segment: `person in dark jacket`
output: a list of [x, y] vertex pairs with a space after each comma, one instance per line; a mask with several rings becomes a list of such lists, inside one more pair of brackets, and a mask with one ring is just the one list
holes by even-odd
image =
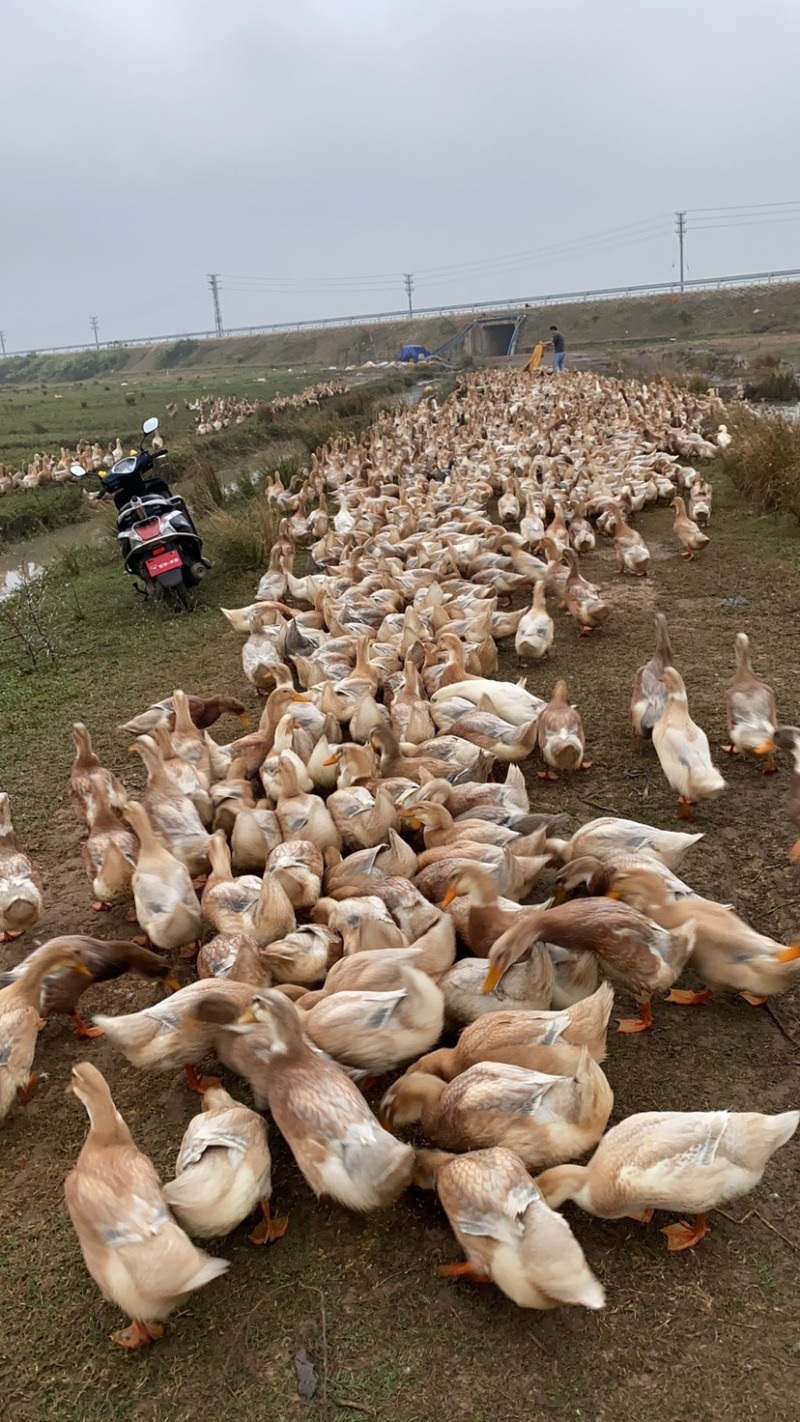
[[552, 367], [554, 371], [563, 371], [565, 364], [565, 341], [563, 336], [555, 325], [550, 325], [550, 341], [547, 343], [553, 348], [553, 360]]

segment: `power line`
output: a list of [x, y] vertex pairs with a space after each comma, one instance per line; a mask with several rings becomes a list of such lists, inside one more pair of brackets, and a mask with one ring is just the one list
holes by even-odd
[[748, 213], [766, 209], [776, 209], [800, 206], [800, 200], [788, 200], [784, 201], [728, 207], [695, 208], [690, 211], [699, 214], [726, 213]]
[[224, 336], [224, 330], [219, 295], [219, 278], [218, 274], [209, 274], [208, 281], [212, 294], [215, 323], [215, 330], [218, 337]]
[[90, 325], [94, 335], [95, 345], [99, 350], [99, 321], [97, 316], [92, 316], [90, 319]]

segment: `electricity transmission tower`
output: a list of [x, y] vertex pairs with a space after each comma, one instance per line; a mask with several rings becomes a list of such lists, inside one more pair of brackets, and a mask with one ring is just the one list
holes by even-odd
[[678, 211], [676, 214], [676, 230], [679, 242], [679, 280], [681, 293], [684, 291], [684, 241], [687, 228], [687, 215], [686, 211]]
[[97, 316], [92, 316], [90, 319], [90, 324], [93, 331], [95, 343], [96, 346], [99, 350], [99, 320]]
[[210, 274], [208, 280], [212, 294], [214, 310], [215, 326], [216, 335], [222, 337], [224, 333], [219, 294], [219, 276], [216, 274]]
[[5, 337], [4, 331], [0, 330], [0, 347], [2, 350], [2, 355], [5, 359], [6, 354]]
[[414, 287], [414, 278], [412, 273], [404, 273], [404, 285], [408, 302], [409, 317], [413, 317], [413, 312], [412, 295]]

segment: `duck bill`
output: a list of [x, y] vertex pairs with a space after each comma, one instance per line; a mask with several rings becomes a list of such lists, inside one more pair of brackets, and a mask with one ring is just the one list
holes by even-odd
[[776, 956], [778, 962], [790, 962], [800, 959], [800, 944], [795, 944], [781, 950]]
[[332, 756], [323, 761], [323, 767], [330, 767], [334, 766], [338, 764], [338, 758], [336, 755], [332, 755]]
[[776, 749], [776, 744], [773, 740], [768, 740], [759, 745], [755, 750], [755, 754], [761, 756], [773, 754]]
[[608, 889], [603, 897], [616, 901], [622, 901], [622, 893], [617, 889]]
[[173, 993], [181, 990], [181, 984], [176, 977], [169, 975], [163, 979], [164, 985]]
[[455, 887], [451, 885], [446, 891], [441, 903], [441, 907], [444, 909], [448, 907], [455, 899], [458, 895]]
[[557, 885], [554, 890], [552, 902], [554, 906], [559, 906], [566, 902], [568, 897], [566, 890], [563, 885]]
[[250, 727], [252, 723], [250, 716], [246, 713], [240, 713], [237, 718], [241, 724], [245, 727]]
[[492, 964], [489, 968], [481, 990], [483, 995], [487, 995], [494, 991], [502, 978], [504, 970], [502, 966], [498, 964]]
[[291, 697], [291, 701], [307, 704], [311, 702], [311, 698], [305, 694], [299, 693], [293, 693]]

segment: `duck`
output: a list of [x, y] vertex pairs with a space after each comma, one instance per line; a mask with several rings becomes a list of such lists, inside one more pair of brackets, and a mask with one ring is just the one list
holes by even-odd
[[288, 1217], [273, 1218], [270, 1211], [271, 1185], [271, 1162], [266, 1121], [257, 1112], [237, 1101], [223, 1087], [211, 1087], [203, 1093], [201, 1109], [190, 1121], [184, 1134], [175, 1164], [175, 1178], [163, 1186], [164, 1197], [179, 1224], [191, 1238], [218, 1238], [229, 1234], [259, 1207], [263, 1218], [248, 1237], [253, 1244], [261, 1245], [282, 1238], [288, 1226]]
[[330, 846], [341, 849], [342, 838], [330, 811], [322, 798], [301, 790], [297, 766], [289, 753], [283, 751], [279, 757], [279, 768], [277, 778], [279, 786], [279, 797], [275, 806], [275, 813], [285, 839], [303, 839], [311, 841], [321, 852]]
[[552, 650], [554, 639], [554, 622], [547, 609], [545, 584], [541, 578], [534, 583], [533, 595], [530, 609], [523, 613], [516, 630], [514, 645], [518, 659], [522, 662], [529, 660], [540, 660], [548, 656]]
[[301, 924], [293, 931], [261, 948], [259, 954], [261, 963], [268, 969], [273, 983], [277, 985], [286, 983], [311, 988], [327, 983], [329, 974], [341, 959], [344, 942], [340, 933], [324, 924]]
[[690, 833], [663, 830], [643, 823], [613, 816], [602, 816], [586, 822], [567, 840], [551, 836], [547, 838], [545, 846], [555, 862], [566, 864], [580, 857], [592, 856], [605, 861], [621, 852], [644, 853], [657, 857], [668, 869], [676, 870], [689, 850], [705, 837], [702, 832]]
[[673, 654], [666, 617], [662, 613], [658, 613], [655, 620], [656, 632], [656, 643], [653, 655], [649, 661], [637, 669], [634, 679], [631, 703], [631, 718], [634, 738], [648, 739], [652, 737], [653, 727], [662, 715], [666, 707], [668, 692], [662, 677], [666, 668], [674, 666]]
[[454, 1047], [441, 1047], [424, 1055], [407, 1068], [407, 1073], [422, 1071], [449, 1081], [479, 1062], [490, 1060], [507, 1062], [547, 1072], [548, 1068], [532, 1058], [538, 1052], [540, 1061], [549, 1053], [560, 1062], [555, 1074], [575, 1068], [584, 1045], [597, 1063], [605, 1060], [607, 1028], [614, 1000], [614, 990], [605, 980], [593, 994], [563, 1010], [499, 1010], [480, 1016], [465, 1026]]
[[[209, 729], [225, 714], [235, 715], [244, 726], [250, 726], [250, 718], [243, 703], [237, 698], [226, 695], [213, 695], [206, 698], [188, 694], [187, 699], [189, 715], [194, 726], [201, 730]], [[175, 725], [175, 711], [172, 696], [151, 704], [144, 712], [119, 726], [120, 731], [130, 735], [151, 734], [158, 727], [163, 727], [171, 732]]]
[[289, 1147], [300, 1170], [315, 1195], [327, 1197], [358, 1213], [390, 1206], [410, 1184], [414, 1163], [414, 1150], [385, 1130], [374, 1116], [358, 1088], [339, 1066], [319, 1054], [304, 1039], [300, 1015], [292, 1002], [276, 989], [253, 993], [249, 1006], [234, 1016], [232, 1003], [221, 1003], [222, 1011], [209, 1012], [216, 1004], [207, 1004], [205, 1010], [218, 1020], [223, 1017], [222, 1030], [242, 1036], [251, 1087], [268, 1101], [270, 1113]]
[[774, 692], [770, 686], [755, 675], [750, 658], [749, 639], [746, 634], [739, 632], [735, 638], [734, 651], [736, 670], [726, 690], [726, 712], [730, 743], [722, 747], [728, 754], [749, 753], [765, 758], [763, 774], [777, 773], [778, 767], [774, 758], [777, 717]]
[[13, 941], [34, 927], [39, 920], [43, 910], [42, 881], [31, 861], [20, 847], [13, 827], [9, 795], [3, 792], [0, 797], [0, 942]]
[[[255, 806], [251, 808], [242, 808], [233, 817], [230, 829], [230, 843], [233, 868], [237, 874], [262, 874], [272, 852], [284, 841], [280, 825], [273, 810]], [[225, 828], [218, 810], [215, 822], [215, 829]]]
[[631, 528], [620, 514], [612, 514], [607, 521], [607, 532], [613, 540], [618, 569], [621, 574], [631, 573], [636, 576], [646, 577], [649, 571], [650, 553], [644, 540], [636, 530]]
[[78, 815], [88, 824], [93, 816], [93, 789], [98, 777], [104, 782], [109, 802], [114, 810], [123, 811], [128, 796], [124, 787], [115, 775], [102, 765], [94, 751], [90, 734], [86, 726], [79, 722], [72, 726], [72, 738], [75, 744], [76, 752], [71, 768], [69, 784], [69, 795]]
[[0, 1073], [0, 1123], [6, 1118], [17, 1100], [24, 1101], [30, 1097], [41, 1078], [41, 1073], [32, 1070], [40, 1024], [39, 1005], [45, 980], [50, 976], [69, 971], [88, 979], [91, 975], [78, 954], [65, 948], [62, 940], [54, 940], [28, 958], [0, 991], [0, 1040], [2, 1044], [2, 1069]]
[[112, 808], [107, 792], [106, 782], [99, 776], [92, 776], [93, 785], [92, 792], [93, 813], [87, 839], [81, 846], [82, 860], [94, 894], [93, 912], [109, 911], [115, 904], [130, 898], [132, 877], [139, 847], [137, 838], [119, 814]]
[[155, 727], [148, 735], [156, 744], [161, 756], [165, 773], [174, 786], [193, 802], [204, 827], [208, 829], [213, 819], [213, 803], [210, 793], [211, 781], [214, 775], [205, 775], [200, 765], [186, 759], [175, 750], [171, 734], [165, 725]]
[[472, 703], [475, 708], [479, 707], [486, 697], [491, 702], [490, 711], [509, 724], [520, 727], [526, 726], [539, 715], [545, 703], [528, 690], [523, 683], [506, 682], [483, 677], [469, 677], [448, 685], [434, 692], [430, 703], [435, 707], [443, 706], [450, 700], [464, 700]]
[[303, 1030], [313, 1042], [335, 1060], [346, 1066], [363, 1069], [375, 1076], [383, 1075], [428, 1050], [441, 1037], [444, 1021], [444, 999], [441, 991], [431, 978], [407, 961], [396, 965], [397, 985], [387, 991], [340, 989], [310, 1007], [303, 1017]]
[[584, 1047], [574, 1074], [556, 1077], [509, 1064], [488, 1061], [474, 1065], [448, 1083], [423, 1071], [403, 1076], [390, 1087], [381, 1101], [380, 1116], [394, 1130], [419, 1121], [428, 1140], [442, 1148], [459, 1152], [501, 1145], [514, 1152], [528, 1169], [582, 1155], [600, 1140], [613, 1107], [613, 1093], [604, 1072]]
[[570, 704], [566, 679], [558, 678], [550, 700], [538, 718], [537, 740], [546, 768], [537, 774], [540, 778], [552, 781], [559, 779], [559, 772], [568, 773], [580, 769], [585, 770], [591, 768], [592, 762], [584, 760], [585, 736], [581, 716], [577, 709]]
[[69, 1087], [86, 1109], [90, 1128], [77, 1160], [64, 1183], [65, 1202], [88, 1270], [104, 1297], [115, 1304], [132, 1320], [127, 1328], [112, 1334], [112, 1340], [124, 1349], [137, 1350], [164, 1336], [164, 1320], [197, 1290], [228, 1271], [228, 1261], [210, 1256], [197, 1249], [170, 1212], [157, 1172], [149, 1158], [138, 1149], [99, 1069], [85, 1061], [72, 1067]]
[[563, 556], [568, 565], [569, 571], [563, 587], [563, 599], [566, 610], [580, 627], [580, 636], [585, 636], [606, 622], [611, 613], [611, 606], [601, 598], [595, 588], [580, 575], [577, 557], [573, 550], [567, 549]]
[[[449, 911], [455, 923], [459, 937], [476, 957], [486, 957], [497, 938], [525, 912], [521, 905], [499, 895], [496, 876], [487, 868], [476, 863], [468, 866], [463, 865], [447, 886], [441, 902], [442, 908]], [[462, 896], [467, 902], [458, 903]]]
[[518, 763], [528, 757], [536, 744], [538, 721], [538, 713], [530, 720], [521, 724], [510, 723], [490, 710], [493, 704], [489, 697], [483, 697], [474, 711], [464, 713], [451, 723], [450, 732], [452, 737], [470, 742], [491, 754], [492, 758], [502, 764], [513, 762]]
[[773, 994], [785, 991], [794, 985], [800, 973], [800, 944], [786, 946], [754, 930], [728, 907], [698, 896], [688, 899], [670, 900], [662, 879], [646, 869], [626, 867], [614, 875], [608, 895], [632, 904], [673, 933], [690, 924], [694, 931], [693, 966], [705, 985], [701, 992], [673, 989], [666, 1000], [684, 1006], [707, 1001], [716, 989], [736, 991], [751, 1005], [760, 1006]]
[[669, 898], [674, 899], [693, 898], [696, 892], [654, 856], [643, 852], [637, 853], [620, 853], [604, 860], [589, 855], [575, 859], [560, 868], [553, 883], [552, 906], [557, 906], [573, 898], [605, 896], [620, 872], [626, 870], [644, 869], [650, 871], [662, 880]]
[[498, 1147], [455, 1155], [439, 1151], [418, 1151], [415, 1164], [414, 1183], [419, 1186], [433, 1184], [455, 1235], [467, 1260], [438, 1267], [440, 1277], [466, 1278], [479, 1282], [492, 1282], [520, 1308], [550, 1309], [563, 1305], [580, 1305], [597, 1311], [605, 1305], [605, 1291], [591, 1270], [580, 1246], [564, 1218], [549, 1208], [518, 1157], [512, 1150]]
[[196, 1071], [196, 1064], [211, 1053], [220, 1054], [219, 1029], [215, 1024], [204, 1020], [201, 1013], [202, 1004], [210, 995], [213, 1001], [230, 1000], [232, 1013], [243, 1011], [254, 991], [267, 980], [267, 974], [258, 966], [247, 982], [231, 974], [227, 979], [213, 976], [189, 983], [166, 999], [133, 1013], [113, 1015], [95, 1013], [93, 1020], [114, 1047], [133, 1065], [142, 1070], [164, 1072], [184, 1068], [188, 1087], [200, 1093], [221, 1083], [218, 1078], [203, 1076]]
[[723, 1110], [707, 1112], [651, 1112], [634, 1114], [613, 1127], [602, 1139], [588, 1165], [563, 1164], [539, 1174], [535, 1183], [552, 1209], [571, 1199], [589, 1214], [609, 1219], [632, 1218], [648, 1223], [655, 1209], [695, 1214], [694, 1222], [681, 1221], [663, 1228], [671, 1252], [692, 1248], [708, 1234], [707, 1213], [751, 1191], [760, 1183], [770, 1157], [793, 1137], [800, 1122], [800, 1111], [789, 1111], [771, 1115]]
[[607, 898], [568, 901], [557, 907], [528, 911], [497, 940], [490, 951], [483, 990], [487, 995], [495, 991], [509, 967], [513, 967], [535, 947], [544, 941], [552, 954], [556, 948], [571, 952], [594, 954], [610, 979], [632, 993], [642, 1005], [639, 1018], [619, 1020], [618, 1030], [624, 1033], [638, 1033], [654, 1025], [649, 1001], [657, 989], [671, 987], [686, 966], [695, 944], [695, 928], [692, 918], [681, 919], [681, 925], [669, 930], [627, 904], [614, 901], [610, 890]]
[[147, 771], [147, 783], [141, 801], [154, 833], [165, 849], [182, 863], [190, 874], [196, 876], [205, 873], [208, 867], [209, 835], [194, 802], [175, 782], [168, 773], [160, 750], [155, 740], [150, 735], [142, 735], [133, 744], [130, 750], [143, 760]]
[[316, 903], [321, 894], [325, 863], [322, 853], [314, 844], [307, 840], [285, 840], [271, 852], [267, 861], [266, 874], [277, 878], [294, 909], [309, 909]]
[[371, 849], [383, 845], [389, 833], [396, 829], [397, 817], [394, 801], [387, 790], [378, 784], [373, 795], [366, 786], [354, 786], [344, 789], [338, 789], [328, 796], [327, 808], [339, 833], [343, 847], [353, 849]]
[[544, 845], [546, 832], [543, 828], [530, 835], [522, 835], [517, 831], [479, 818], [455, 820], [445, 806], [435, 801], [422, 800], [412, 807], [398, 810], [399, 819], [413, 831], [422, 830], [426, 850], [449, 845], [456, 854], [460, 843], [467, 841], [474, 844], [481, 842], [499, 847], [509, 846], [513, 853], [531, 856], [539, 853]]
[[71, 1019], [77, 1036], [91, 1038], [101, 1035], [99, 1029], [87, 1026], [77, 1011], [78, 1002], [88, 987], [94, 984], [113, 980], [127, 972], [135, 972], [144, 977], [162, 981], [170, 991], [176, 991], [180, 985], [171, 973], [168, 960], [130, 940], [103, 940], [84, 935], [60, 935], [35, 948], [22, 962], [0, 976], [0, 986], [9, 985], [23, 977], [42, 955], [57, 956], [56, 950], [79, 959], [81, 966], [61, 966], [50, 972], [41, 985], [38, 1007], [43, 1019], [58, 1014], [68, 1015]]
[[490, 992], [486, 992], [487, 963], [485, 958], [473, 957], [460, 958], [439, 978], [439, 986], [444, 996], [447, 1021], [451, 1024], [471, 1023], [484, 1014], [493, 1014], [500, 1010], [525, 1011], [550, 1009], [555, 985], [555, 973], [552, 957], [543, 944], [534, 943], [524, 961], [500, 978]]
[[202, 892], [201, 906], [203, 917], [217, 932], [245, 934], [258, 946], [264, 946], [294, 931], [296, 927], [295, 911], [285, 889], [276, 876], [267, 874], [260, 878], [256, 875], [233, 876], [229, 851], [223, 831], [216, 831], [211, 840], [210, 857], [212, 872]]
[[683, 679], [674, 667], [666, 667], [661, 678], [667, 690], [667, 704], [661, 716], [653, 727], [652, 738], [654, 747], [667, 781], [678, 794], [678, 818], [691, 818], [694, 806], [698, 801], [716, 798], [726, 789], [726, 782], [711, 760], [709, 744], [706, 734], [690, 717], [686, 689]]
[[202, 922], [200, 906], [186, 866], [159, 842], [144, 805], [130, 800], [124, 815], [140, 842], [136, 865], [132, 875], [132, 888], [136, 917], [149, 942], [164, 951], [184, 947], [199, 942]]
[[402, 985], [401, 970], [408, 966], [419, 968], [422, 951], [413, 946], [392, 949], [365, 950], [339, 958], [333, 962], [319, 986], [294, 999], [299, 1010], [307, 1012], [326, 997], [343, 992], [383, 992], [392, 991]]
[[677, 495], [672, 502], [672, 506], [676, 511], [673, 526], [673, 531], [683, 547], [683, 558], [690, 561], [695, 559], [695, 553], [703, 550], [710, 544], [710, 539], [688, 515], [684, 499]]
[[[790, 820], [796, 827], [800, 828], [800, 728], [785, 726], [777, 728], [774, 738], [776, 747], [791, 754], [793, 761], [793, 768], [787, 798], [787, 807]], [[800, 838], [790, 850], [790, 857], [795, 863], [800, 862]]]

